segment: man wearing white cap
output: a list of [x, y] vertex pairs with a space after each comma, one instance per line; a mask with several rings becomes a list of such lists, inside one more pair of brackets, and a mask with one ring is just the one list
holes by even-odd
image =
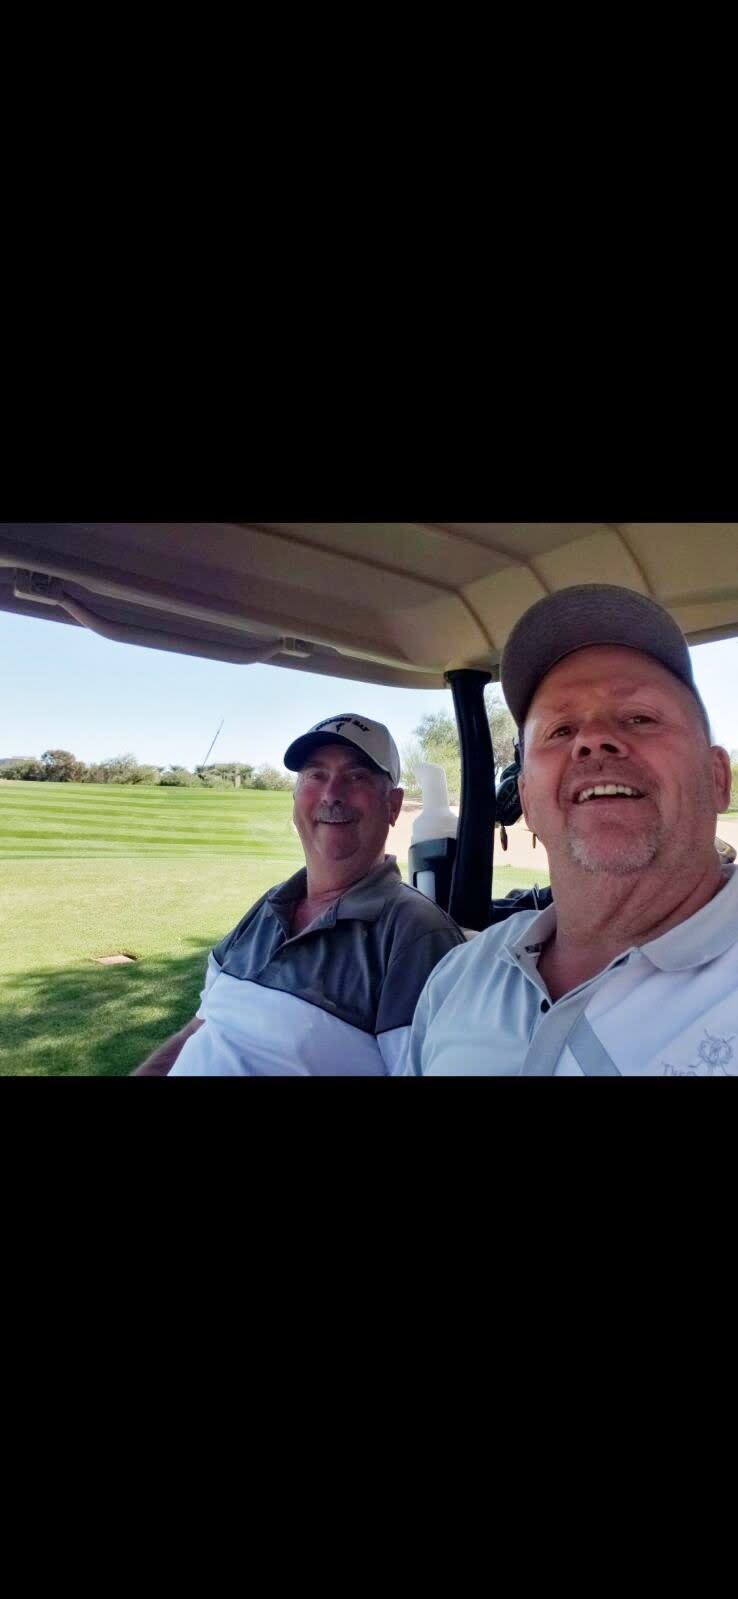
[[398, 750], [385, 725], [349, 712], [320, 722], [288, 746], [284, 764], [297, 773], [293, 818], [304, 849], [306, 866], [263, 896], [210, 954], [200, 1007], [191, 1022], [159, 1048], [133, 1075], [391, 1075], [402, 1066], [415, 1004], [431, 969], [464, 938], [454, 922], [434, 903], [402, 882], [395, 858], [384, 854], [389, 828], [395, 824], [403, 800]]
[[694, 684], [687, 643], [672, 617], [650, 597], [606, 584], [564, 589], [532, 606], [513, 628], [503, 653], [500, 672], [504, 695], [520, 729], [522, 764], [519, 787], [525, 819], [547, 848], [554, 902], [542, 912], [523, 912], [486, 930], [470, 946], [450, 954], [433, 972], [416, 1009], [407, 1068], [417, 1074], [539, 1075], [738, 1075], [738, 873], [716, 850], [716, 817], [730, 802], [731, 774], [728, 754], [712, 744], [708, 719]]

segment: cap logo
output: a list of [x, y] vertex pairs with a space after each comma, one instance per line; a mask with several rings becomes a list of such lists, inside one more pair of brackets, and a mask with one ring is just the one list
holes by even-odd
[[368, 725], [362, 723], [355, 718], [346, 716], [348, 717], [335, 718], [329, 719], [316, 725], [314, 732], [326, 727], [333, 727], [338, 734], [342, 726], [347, 724], [352, 725], [365, 732], [369, 731]]

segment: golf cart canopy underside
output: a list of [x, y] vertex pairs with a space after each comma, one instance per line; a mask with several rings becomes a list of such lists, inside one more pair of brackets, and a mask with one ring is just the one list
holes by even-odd
[[608, 581], [651, 595], [667, 607], [693, 644], [738, 633], [738, 524], [433, 523], [131, 523], [0, 523], [0, 609], [92, 629], [120, 641], [235, 662], [258, 661], [350, 679], [415, 688], [441, 688], [447, 671], [472, 666], [497, 676], [502, 648], [515, 621], [534, 601], [571, 584]]

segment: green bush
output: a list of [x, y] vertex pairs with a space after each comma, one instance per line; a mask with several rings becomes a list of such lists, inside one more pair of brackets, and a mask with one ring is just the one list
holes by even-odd
[[199, 786], [199, 780], [195, 775], [185, 768], [180, 766], [175, 766], [164, 770], [159, 778], [162, 786], [173, 786], [190, 787]]
[[0, 777], [24, 781], [45, 781], [47, 773], [41, 762], [32, 757], [7, 759], [0, 764]]
[[98, 783], [124, 783], [142, 781], [133, 774], [139, 771], [138, 763], [134, 754], [127, 753], [118, 756], [107, 758], [101, 762], [93, 764], [85, 770], [83, 781]]
[[255, 769], [252, 774], [247, 786], [253, 789], [277, 791], [292, 790], [293, 784], [292, 778], [284, 772], [280, 773], [277, 769], [267, 764], [263, 764]]
[[247, 763], [235, 762], [228, 763], [212, 763], [207, 766], [198, 765], [195, 769], [196, 775], [204, 786], [211, 788], [236, 787], [235, 779], [240, 778], [240, 786], [245, 787], [251, 786], [250, 779], [253, 772], [253, 767]]
[[122, 780], [129, 784], [136, 784], [155, 785], [160, 783], [161, 779], [160, 771], [158, 767], [151, 765], [140, 765], [132, 769], [129, 775]]

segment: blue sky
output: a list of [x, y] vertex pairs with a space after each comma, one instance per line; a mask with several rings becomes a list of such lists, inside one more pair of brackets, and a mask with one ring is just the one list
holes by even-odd
[[[411, 739], [420, 717], [428, 710], [452, 709], [451, 692], [384, 688], [263, 665], [238, 666], [112, 643], [83, 629], [0, 613], [0, 679], [4, 687], [0, 715], [0, 755], [40, 755], [46, 748], [66, 748], [87, 763], [130, 751], [143, 763], [197, 765], [203, 758], [221, 719], [226, 719], [211, 758], [280, 765], [288, 742], [312, 724], [333, 714], [355, 709], [387, 723], [400, 747]], [[691, 651], [696, 681], [707, 707], [717, 742], [738, 750], [738, 639], [699, 646]]]

